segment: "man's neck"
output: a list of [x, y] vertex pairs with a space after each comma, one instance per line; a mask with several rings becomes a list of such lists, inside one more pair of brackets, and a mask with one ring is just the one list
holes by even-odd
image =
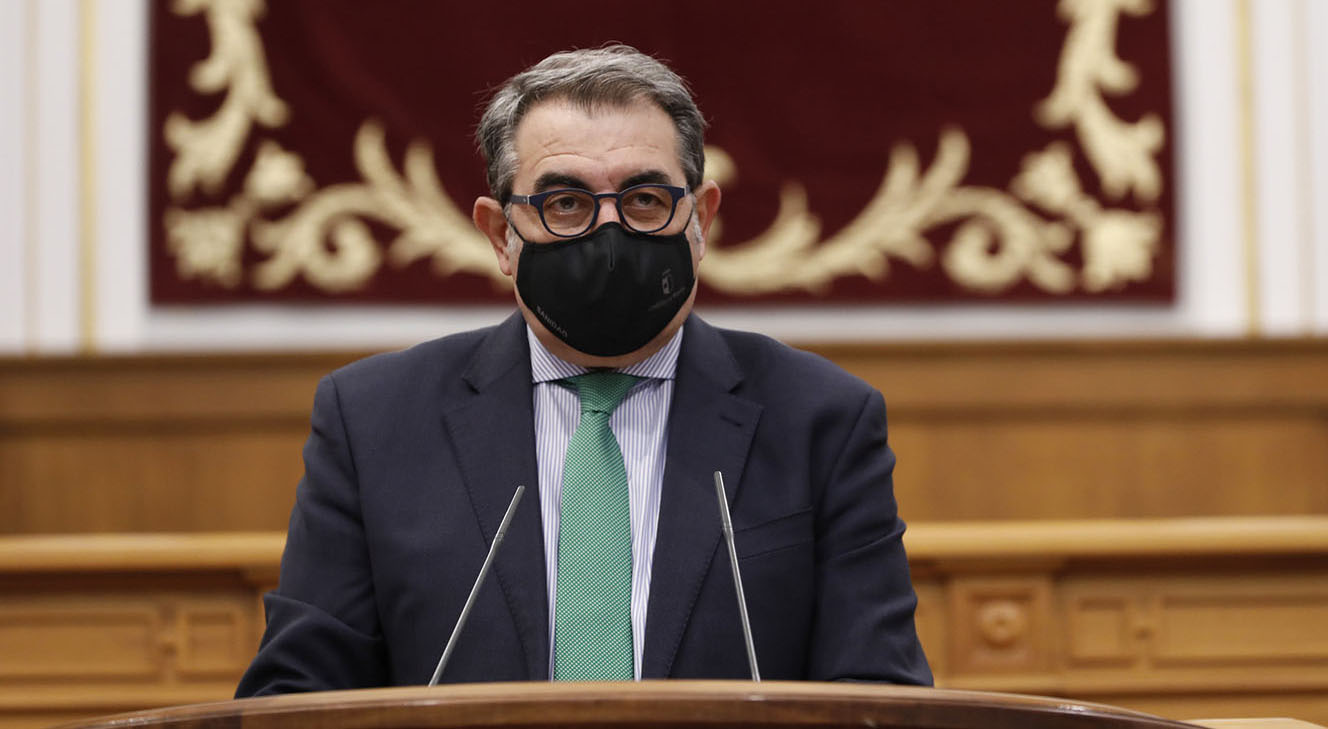
[[[549, 349], [537, 336], [533, 328], [527, 326], [527, 336], [529, 341], [533, 381], [540, 382], [561, 379], [582, 373], [592, 368], [565, 359]], [[674, 379], [683, 331], [679, 328], [660, 348], [649, 356], [632, 363], [612, 369], [641, 377], [660, 379]]]

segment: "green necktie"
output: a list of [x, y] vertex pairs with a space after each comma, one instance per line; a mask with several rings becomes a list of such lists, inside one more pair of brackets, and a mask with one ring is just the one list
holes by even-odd
[[638, 378], [616, 372], [596, 372], [565, 379], [579, 390], [581, 419], [569, 442], [564, 465], [560, 511], [555, 626], [554, 680], [631, 680], [635, 677], [631, 612], [632, 549], [627, 478], [621, 449], [609, 425], [609, 417]]

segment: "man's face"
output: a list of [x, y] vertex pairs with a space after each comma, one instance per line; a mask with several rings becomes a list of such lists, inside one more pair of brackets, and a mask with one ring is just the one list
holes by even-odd
[[[608, 106], [590, 111], [562, 100], [551, 100], [537, 104], [528, 111], [517, 128], [514, 141], [518, 164], [513, 183], [513, 193], [527, 195], [560, 188], [579, 188], [595, 192], [617, 192], [638, 184], [657, 183], [681, 186], [687, 185], [679, 159], [678, 136], [671, 118], [655, 104], [644, 100], [624, 107]], [[508, 249], [507, 219], [531, 246], [558, 240], [543, 227], [537, 211], [529, 205], [511, 205], [505, 218], [496, 200], [480, 197], [473, 212], [477, 226], [490, 237], [503, 273], [515, 277], [519, 261], [519, 247]], [[659, 235], [685, 232], [690, 242], [694, 272], [704, 254], [704, 239], [719, 203], [719, 191], [714, 182], [708, 182], [678, 202], [674, 219]], [[560, 357], [586, 366], [622, 366], [649, 356], [673, 335], [691, 310], [696, 290], [662, 333], [639, 351], [612, 358], [593, 357], [572, 350], [546, 330], [517, 297], [518, 306], [542, 343]], [[595, 226], [621, 221], [611, 200], [603, 200]]]

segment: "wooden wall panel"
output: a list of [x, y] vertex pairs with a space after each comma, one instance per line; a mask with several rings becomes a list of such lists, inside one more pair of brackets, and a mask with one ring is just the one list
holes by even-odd
[[[835, 345], [814, 348], [881, 389], [889, 406], [892, 442], [899, 457], [896, 488], [908, 521], [1118, 518], [1328, 513], [1328, 340], [1215, 342], [1173, 341]], [[315, 384], [321, 375], [359, 356], [351, 353], [250, 355], [0, 359], [0, 533], [216, 531], [282, 529], [293, 497]]]
[[54, 358], [0, 360], [0, 533], [138, 532], [284, 529], [302, 468], [301, 448], [307, 434], [309, 411], [318, 377], [358, 356], [340, 355], [249, 355], [158, 357]]
[[892, 413], [892, 443], [899, 455], [895, 485], [905, 517], [915, 521], [1048, 518], [1053, 519], [1328, 513], [1328, 417], [1324, 413], [1174, 414], [1044, 414], [1033, 417], [1016, 413], [1005, 418], [928, 418], [897, 411]]
[[165, 422], [150, 428], [90, 428], [81, 432], [52, 429], [0, 437], [0, 459], [6, 462], [6, 510], [0, 517], [0, 531], [23, 533], [78, 532], [143, 532], [205, 529], [214, 525], [229, 529], [284, 529], [302, 469], [301, 450], [305, 437], [304, 424], [282, 428], [261, 424], [191, 428]]
[[83, 679], [88, 678], [140, 679], [153, 676], [159, 671], [159, 653], [156, 641], [161, 627], [158, 613], [152, 601], [144, 598], [104, 595], [89, 601], [30, 597], [10, 597], [0, 609], [0, 651], [11, 658], [0, 665], [0, 677], [15, 679], [21, 677]]

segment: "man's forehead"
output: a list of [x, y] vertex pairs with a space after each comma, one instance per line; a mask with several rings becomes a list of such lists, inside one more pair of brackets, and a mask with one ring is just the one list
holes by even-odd
[[636, 99], [623, 103], [581, 104], [565, 98], [551, 98], [532, 105], [516, 128], [515, 137], [518, 167], [526, 173], [561, 163], [571, 165], [597, 163], [619, 166], [664, 169], [674, 174], [682, 174], [678, 153], [680, 144], [676, 127], [671, 117], [650, 99]]

